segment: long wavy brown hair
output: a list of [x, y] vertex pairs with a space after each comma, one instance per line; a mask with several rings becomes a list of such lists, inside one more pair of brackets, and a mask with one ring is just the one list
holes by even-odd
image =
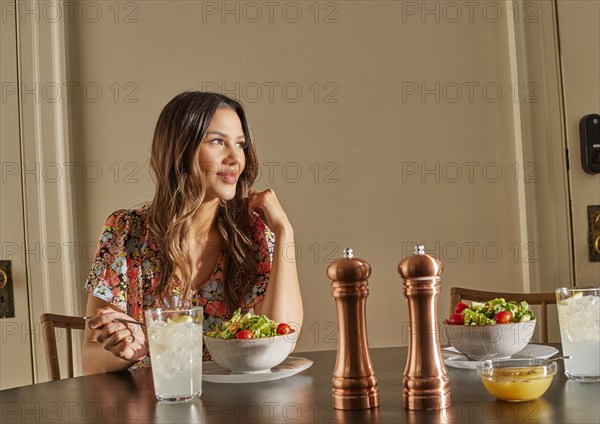
[[[162, 110], [155, 128], [151, 152], [151, 171], [156, 184], [155, 196], [149, 206], [148, 220], [150, 228], [157, 240], [162, 257], [162, 267], [156, 293], [162, 307], [175, 307], [184, 305], [189, 300], [192, 286], [192, 260], [186, 248], [192, 219], [204, 199], [205, 193], [205, 177], [198, 159], [198, 150], [216, 111], [220, 108], [231, 108], [239, 117], [246, 140], [245, 152], [245, 167], [238, 180], [235, 197], [229, 201], [221, 200], [217, 212], [218, 231], [222, 240], [221, 251], [224, 255], [224, 275], [225, 299], [230, 312], [238, 308], [243, 298], [256, 282], [256, 252], [250, 236], [250, 220], [247, 210], [247, 199], [258, 172], [258, 162], [251, 132], [242, 106], [236, 101], [220, 94], [194, 91], [188, 91], [175, 96]], [[170, 287], [176, 269], [180, 274], [181, 285], [179, 303], [176, 303]]]

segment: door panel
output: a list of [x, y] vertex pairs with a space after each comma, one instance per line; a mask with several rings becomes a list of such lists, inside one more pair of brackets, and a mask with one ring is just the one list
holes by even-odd
[[0, 389], [4, 389], [33, 383], [31, 338], [25, 258], [24, 227], [22, 194], [18, 100], [16, 37], [15, 20], [7, 19], [0, 27], [0, 48], [2, 60], [0, 62], [0, 79], [2, 86], [2, 99], [0, 103], [0, 169], [1, 173], [0, 192], [0, 260], [11, 260], [15, 313], [15, 318], [0, 318]]
[[569, 177], [570, 181], [575, 271], [576, 285], [600, 285], [600, 262], [589, 262], [587, 209], [588, 205], [600, 205], [600, 174], [590, 175], [584, 172], [581, 163], [579, 121], [583, 116], [594, 113], [600, 115], [600, 1], [596, 0], [588, 1], [558, 0], [558, 15], [561, 49], [567, 139], [570, 161]]

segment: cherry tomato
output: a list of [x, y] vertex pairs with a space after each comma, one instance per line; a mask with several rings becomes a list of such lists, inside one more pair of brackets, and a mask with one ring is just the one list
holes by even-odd
[[456, 304], [455, 308], [454, 313], [461, 313], [464, 309], [468, 309], [469, 307], [470, 306], [466, 303], [464, 302], [460, 302]]
[[280, 323], [277, 328], [275, 332], [279, 335], [283, 335], [291, 333], [293, 331], [291, 327], [287, 324], [283, 323]]
[[495, 316], [495, 319], [497, 324], [506, 324], [510, 323], [512, 319], [512, 315], [510, 312], [506, 311], [500, 311], [502, 312], [498, 312]]
[[453, 325], [464, 325], [464, 318], [462, 314], [460, 313], [453, 313], [447, 321], [448, 324]]
[[245, 329], [244, 330], [240, 330], [236, 335], [236, 339], [254, 339], [255, 337], [253, 333], [249, 330]]

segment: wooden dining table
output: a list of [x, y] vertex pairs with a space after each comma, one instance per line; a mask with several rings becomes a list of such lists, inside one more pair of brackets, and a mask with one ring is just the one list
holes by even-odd
[[538, 400], [520, 403], [500, 402], [487, 393], [475, 370], [448, 368], [451, 391], [451, 406], [443, 410], [431, 411], [411, 411], [403, 408], [402, 380], [407, 354], [407, 347], [391, 347], [370, 349], [379, 391], [379, 407], [361, 411], [342, 411], [333, 409], [332, 396], [332, 375], [336, 358], [336, 351], [304, 352], [292, 354], [315, 361], [309, 369], [288, 378], [269, 382], [228, 384], [204, 382], [200, 399], [183, 403], [170, 404], [156, 401], [150, 368], [106, 374], [79, 377], [32, 385], [0, 391], [0, 423], [259, 423], [496, 423], [600, 423], [600, 383], [576, 383], [565, 378], [561, 363], [548, 391]]

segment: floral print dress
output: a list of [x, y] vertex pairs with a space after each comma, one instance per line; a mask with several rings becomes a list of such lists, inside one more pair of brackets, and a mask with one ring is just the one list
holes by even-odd
[[[154, 294], [161, 277], [162, 264], [157, 242], [148, 225], [147, 218], [148, 205], [138, 209], [118, 210], [109, 216], [103, 228], [91, 269], [84, 287], [85, 291], [117, 307], [138, 321], [145, 322], [144, 309], [158, 308], [158, 300]], [[241, 301], [242, 312], [246, 312], [263, 300], [268, 283], [272, 264], [274, 245], [274, 234], [256, 214], [251, 231], [257, 255], [257, 282]], [[223, 276], [224, 258], [221, 252], [213, 272], [205, 284], [191, 294], [191, 303], [195, 306], [202, 306], [204, 310], [204, 332], [230, 318], [232, 313], [225, 302]], [[179, 292], [179, 280], [175, 276], [170, 286], [176, 300]], [[148, 366], [150, 362], [149, 355], [134, 366]], [[209, 361], [210, 357], [205, 350], [204, 359]]]

